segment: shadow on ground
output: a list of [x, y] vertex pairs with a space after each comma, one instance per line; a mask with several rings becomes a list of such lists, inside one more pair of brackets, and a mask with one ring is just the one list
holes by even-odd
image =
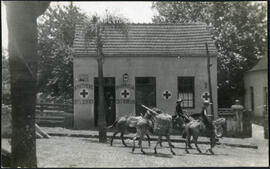
[[173, 155], [170, 154], [160, 153], [155, 154], [154, 152], [147, 152], [144, 154], [140, 152], [133, 152], [135, 153], [130, 152], [131, 154], [136, 155], [152, 156], [156, 157], [169, 158], [173, 158]]

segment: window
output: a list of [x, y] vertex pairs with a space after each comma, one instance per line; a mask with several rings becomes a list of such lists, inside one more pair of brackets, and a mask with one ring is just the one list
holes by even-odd
[[185, 108], [194, 108], [195, 106], [194, 101], [195, 103], [194, 92], [194, 77], [178, 77], [178, 97], [182, 98], [183, 102], [181, 104], [182, 107]]
[[251, 105], [251, 110], [254, 111], [254, 91], [253, 87], [250, 87], [250, 91]]

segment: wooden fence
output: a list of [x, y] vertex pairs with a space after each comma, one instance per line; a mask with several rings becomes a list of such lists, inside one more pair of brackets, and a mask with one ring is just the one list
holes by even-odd
[[40, 126], [53, 127], [63, 127], [72, 128], [73, 126], [73, 107], [72, 105], [64, 104], [52, 104], [42, 103], [36, 105], [36, 123], [40, 125]]

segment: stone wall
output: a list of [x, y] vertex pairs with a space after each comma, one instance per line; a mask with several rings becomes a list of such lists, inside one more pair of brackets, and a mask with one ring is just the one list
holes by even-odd
[[245, 109], [244, 108], [243, 106], [239, 104], [239, 102], [238, 100], [234, 106], [233, 104], [231, 108], [219, 108], [219, 114], [218, 112], [219, 117], [223, 117], [226, 118], [226, 123], [225, 127], [224, 136], [229, 137], [236, 137], [240, 138], [245, 137], [250, 137], [252, 136], [251, 119], [251, 112]]

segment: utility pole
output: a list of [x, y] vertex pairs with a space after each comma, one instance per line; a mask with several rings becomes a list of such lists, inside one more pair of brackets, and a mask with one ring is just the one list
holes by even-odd
[[211, 106], [211, 119], [213, 122], [214, 118], [213, 102], [212, 93], [212, 88], [211, 77], [211, 73], [210, 68], [212, 65], [210, 63], [210, 57], [208, 49], [208, 45], [209, 44], [205, 43], [206, 48], [207, 62], [207, 66], [208, 78], [209, 90], [210, 98], [210, 102], [213, 103], [209, 106]]

